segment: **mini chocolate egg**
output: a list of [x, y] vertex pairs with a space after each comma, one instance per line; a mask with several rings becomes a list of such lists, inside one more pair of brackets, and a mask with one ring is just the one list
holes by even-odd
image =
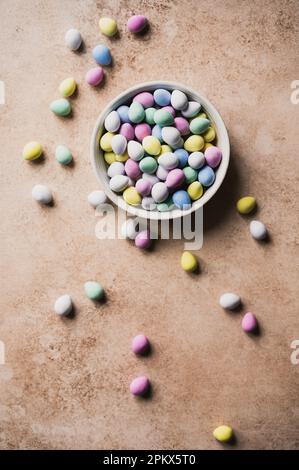
[[195, 101], [190, 101], [187, 106], [182, 112], [183, 117], [188, 118], [190, 118], [196, 116], [201, 108], [201, 104]]
[[73, 305], [72, 300], [70, 295], [66, 294], [61, 296], [55, 301], [54, 308], [55, 313], [61, 316], [65, 316], [69, 315], [72, 311], [73, 309]]
[[98, 206], [107, 202], [107, 198], [106, 193], [102, 190], [95, 190], [88, 195], [88, 198], [87, 198], [90, 205], [95, 208]]
[[205, 132], [208, 128], [210, 124], [210, 122], [209, 120], [204, 118], [197, 117], [193, 119], [192, 119], [190, 123], [190, 131], [194, 134], [201, 134]]
[[121, 155], [125, 153], [127, 146], [127, 142], [126, 138], [122, 135], [121, 134], [117, 134], [112, 137], [111, 142], [112, 151], [117, 155]]
[[109, 186], [112, 191], [117, 192], [121, 192], [125, 190], [129, 183], [129, 177], [124, 175], [114, 175], [109, 182]]
[[138, 163], [132, 159], [128, 159], [125, 164], [125, 171], [127, 175], [128, 176], [134, 180], [138, 179], [140, 177], [141, 173]]
[[140, 204], [141, 202], [141, 197], [139, 193], [137, 192], [136, 188], [132, 186], [125, 189], [123, 193], [123, 197], [125, 201], [127, 204], [135, 206]]
[[111, 64], [112, 59], [111, 55], [110, 50], [107, 46], [101, 44], [99, 45], [98, 45], [93, 48], [92, 55], [95, 61], [100, 65], [107, 66]]
[[174, 124], [177, 129], [180, 133], [180, 134], [184, 136], [189, 134], [190, 132], [189, 123], [185, 118], [181, 117], [175, 117], [174, 120]]
[[250, 312], [249, 312], [245, 314], [242, 320], [242, 329], [246, 332], [250, 333], [255, 331], [256, 330], [258, 325], [257, 320], [254, 314]]
[[169, 145], [174, 148], [176, 146], [182, 141], [180, 133], [175, 127], [168, 127], [168, 126], [162, 128], [162, 137], [165, 143]]
[[154, 115], [154, 119], [155, 123], [161, 127], [170, 126], [174, 123], [174, 119], [172, 114], [164, 108], [157, 110]]
[[189, 152], [193, 152], [202, 150], [204, 146], [204, 140], [202, 136], [198, 135], [191, 135], [191, 136], [187, 138], [184, 144], [184, 148]]
[[187, 108], [188, 104], [188, 99], [186, 95], [186, 94], [179, 90], [176, 89], [172, 91], [171, 98], [171, 104], [174, 109], [181, 111]]
[[194, 200], [194, 201], [199, 199], [203, 194], [203, 187], [200, 182], [196, 181], [194, 181], [188, 186], [187, 191], [191, 199]]
[[110, 165], [114, 162], [116, 161], [116, 154], [115, 156], [114, 152], [104, 152], [104, 156], [105, 162], [109, 165]]
[[154, 99], [152, 93], [146, 92], [141, 92], [133, 98], [133, 102], [138, 102], [142, 105], [144, 109], [152, 107], [154, 103]]
[[155, 125], [154, 116], [156, 109], [152, 107], [148, 107], [150, 108], [145, 109], [145, 120], [147, 124], [151, 125]]
[[45, 185], [40, 184], [36, 184], [32, 189], [32, 196], [34, 200], [43, 205], [47, 205], [51, 203], [52, 203], [53, 199], [52, 193], [50, 189]]
[[145, 137], [151, 135], [151, 127], [146, 123], [140, 123], [135, 126], [135, 135], [137, 139], [141, 142], [142, 142]]
[[170, 171], [169, 172], [166, 179], [166, 184], [169, 189], [172, 189], [180, 187], [184, 181], [185, 178], [184, 173], [182, 170], [182, 169], [177, 168]]
[[117, 111], [111, 111], [106, 117], [104, 123], [106, 130], [110, 132], [115, 132], [119, 129], [120, 125], [120, 119], [119, 115]]
[[233, 436], [233, 431], [231, 427], [226, 425], [221, 425], [214, 430], [213, 433], [214, 438], [220, 442], [228, 442], [232, 440]]
[[156, 89], [154, 92], [154, 100], [157, 105], [162, 107], [167, 106], [170, 104], [171, 100], [171, 94], [168, 90], [164, 89]]
[[110, 132], [107, 132], [103, 134], [100, 140], [100, 146], [103, 151], [108, 152], [112, 152], [111, 142], [114, 135], [114, 134]]
[[132, 160], [138, 161], [142, 159], [144, 155], [144, 150], [143, 146], [138, 142], [133, 140], [128, 142], [128, 154]]
[[159, 182], [155, 184], [154, 184], [151, 191], [151, 196], [153, 197], [154, 201], [158, 203], [162, 202], [166, 200], [169, 194], [168, 188], [164, 182]]
[[190, 167], [197, 170], [204, 166], [205, 162], [205, 157], [203, 153], [201, 152], [194, 152], [190, 154], [188, 158], [188, 163]]
[[131, 122], [129, 116], [129, 107], [125, 105], [123, 105], [118, 108], [117, 107], [117, 111], [120, 117], [121, 121], [122, 122], [129, 123]]
[[142, 355], [147, 353], [148, 352], [150, 348], [150, 344], [148, 338], [143, 334], [139, 334], [133, 338], [131, 346], [132, 352], [138, 355]]
[[214, 128], [211, 125], [203, 135], [202, 133], [203, 139], [204, 137], [205, 142], [209, 143], [213, 141], [216, 137], [216, 133]]
[[188, 160], [189, 154], [186, 150], [181, 148], [182, 149], [176, 149], [174, 152], [174, 154], [178, 157], [179, 161], [178, 166], [183, 169], [187, 164]]
[[241, 301], [241, 299], [237, 294], [233, 293], [224, 293], [226, 294], [222, 294], [219, 300], [219, 303], [221, 307], [225, 309], [232, 310], [236, 308], [240, 305]]
[[98, 282], [94, 281], [86, 281], [84, 285], [84, 290], [86, 295], [90, 300], [97, 301], [102, 300], [105, 296], [105, 292], [102, 286]]
[[59, 91], [62, 96], [66, 98], [69, 97], [74, 94], [75, 91], [77, 86], [76, 82], [73, 77], [69, 77], [62, 81], [59, 86]]
[[134, 140], [135, 136], [135, 130], [131, 123], [123, 123], [120, 128], [119, 133], [124, 136], [127, 140], [128, 141]]
[[86, 76], [85, 74], [85, 79], [88, 84], [92, 86], [96, 86], [100, 84], [102, 82], [104, 75], [104, 70], [99, 66], [100, 67], [95, 67], [87, 71]]
[[106, 35], [106, 36], [110, 37], [114, 36], [117, 32], [117, 25], [116, 21], [112, 18], [106, 17], [102, 17], [99, 21], [99, 28], [102, 34]]
[[191, 184], [193, 182], [197, 180], [197, 178], [198, 172], [194, 169], [188, 166], [184, 168], [183, 167], [183, 171], [185, 176], [185, 180], [187, 184]]
[[155, 210], [156, 208], [156, 204], [153, 198], [151, 197], [143, 197], [142, 202], [142, 208], [149, 211], [151, 210]]
[[149, 248], [151, 244], [151, 240], [150, 233], [148, 230], [141, 230], [137, 235], [135, 239], [135, 243], [136, 247], [143, 249], [145, 249]]
[[110, 165], [107, 171], [108, 176], [111, 178], [114, 176], [119, 175], [124, 175], [125, 173], [125, 167], [124, 163], [116, 161]]
[[185, 272], [195, 272], [198, 267], [198, 261], [194, 254], [188, 251], [184, 251], [181, 257], [181, 266]]
[[127, 27], [130, 32], [135, 34], [140, 32], [144, 30], [148, 24], [148, 21], [146, 17], [142, 15], [134, 15], [128, 19], [127, 23]]
[[215, 146], [211, 146], [206, 149], [204, 155], [205, 155], [205, 159], [207, 163], [210, 167], [215, 168], [220, 164], [222, 158], [222, 154], [221, 150], [217, 147]]
[[29, 142], [24, 146], [22, 155], [24, 160], [32, 161], [37, 159], [42, 156], [43, 150], [41, 144], [35, 141], [30, 141], [32, 142]]
[[162, 165], [159, 165], [156, 172], [156, 176], [162, 181], [165, 181], [169, 172], [169, 171], [165, 169]]
[[138, 193], [143, 197], [150, 195], [152, 187], [152, 185], [149, 180], [146, 180], [142, 178], [140, 178], [136, 183], [135, 187]]
[[158, 158], [158, 163], [167, 170], [171, 170], [177, 167], [179, 162], [177, 155], [174, 153], [169, 152], [161, 155]]
[[267, 229], [265, 225], [261, 222], [256, 220], [254, 220], [250, 222], [250, 232], [253, 238], [260, 241], [260, 240], [264, 240], [267, 236]]
[[68, 148], [64, 145], [59, 145], [56, 147], [55, 154], [56, 159], [60, 164], [65, 165], [67, 165], [72, 162], [73, 158], [72, 154]]
[[191, 206], [191, 200], [188, 193], [184, 190], [179, 190], [175, 192], [174, 192], [172, 196], [173, 202], [175, 205], [177, 207], [182, 210], [188, 210]]
[[212, 185], [214, 183], [215, 179], [215, 173], [212, 168], [208, 167], [210, 166], [206, 166], [199, 170], [198, 175], [198, 180], [203, 186], [208, 187]]
[[163, 141], [162, 132], [162, 128], [158, 125], [154, 125], [152, 129], [152, 136], [157, 138], [160, 142], [161, 144]]
[[172, 196], [170, 194], [166, 200], [162, 202], [157, 204], [157, 210], [160, 212], [167, 212], [173, 210], [175, 206], [172, 200]]
[[146, 153], [150, 155], [154, 155], [155, 156], [160, 154], [161, 148], [161, 144], [159, 140], [156, 137], [152, 136], [147, 136], [143, 138], [142, 145]]
[[73, 51], [77, 51], [80, 47], [82, 42], [82, 38], [80, 32], [76, 29], [72, 28], [68, 30], [65, 35], [65, 42], [68, 48]]
[[143, 106], [138, 102], [132, 102], [132, 104], [130, 105], [128, 114], [130, 121], [137, 124], [143, 121], [145, 117], [145, 112]]
[[61, 98], [53, 101], [50, 106], [50, 110], [55, 114], [63, 117], [68, 116], [71, 112], [71, 106], [70, 102], [66, 99], [65, 98]]
[[150, 156], [146, 157], [144, 157], [139, 163], [139, 167], [142, 172], [145, 173], [152, 174], [156, 171], [158, 166], [157, 161], [156, 159]]
[[237, 209], [240, 214], [246, 215], [253, 211], [256, 207], [256, 200], [254, 197], [250, 196], [245, 196], [247, 197], [243, 197], [237, 201]]

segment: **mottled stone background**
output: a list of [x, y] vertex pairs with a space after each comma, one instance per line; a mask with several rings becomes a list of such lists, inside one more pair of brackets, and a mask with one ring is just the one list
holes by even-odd
[[[211, 436], [215, 426], [229, 422], [236, 430], [236, 449], [299, 448], [299, 365], [291, 365], [291, 341], [299, 339], [298, 284], [298, 163], [299, 106], [290, 103], [291, 82], [299, 77], [299, 2], [282, 0], [104, 1], [81, 0], [0, 0], [0, 80], [5, 82], [6, 104], [0, 106], [1, 178], [1, 279], [0, 338], [6, 345], [6, 364], [0, 366], [0, 445], [2, 449], [86, 449], [161, 449], [222, 448]], [[177, 80], [205, 94], [219, 109], [228, 128], [232, 147], [232, 160], [225, 184], [205, 209], [204, 247], [198, 253], [202, 273], [191, 278], [179, 268], [182, 241], [158, 242], [154, 251], [146, 255], [124, 241], [99, 241], [94, 233], [97, 220], [85, 197], [98, 186], [89, 161], [89, 143], [95, 119], [109, 100], [131, 85], [154, 79]], [[268, 244], [257, 244], [248, 233], [249, 221], [236, 214], [235, 202], [241, 195], [254, 194], [260, 206], [256, 216], [266, 223], [272, 236]], [[92, 89], [83, 82], [86, 70], [93, 65], [91, 48], [100, 41], [109, 44], [115, 61], [102, 88]], [[60, 120], [49, 111], [49, 103], [57, 97], [60, 80], [73, 75], [79, 84], [79, 93], [73, 101], [74, 113], [71, 119]], [[146, 372], [153, 382], [153, 397], [145, 401], [135, 400], [127, 390], [131, 378]], [[139, 39], [126, 33], [126, 19], [133, 13], [146, 13], [152, 25], [149, 33]], [[146, 359], [135, 359], [129, 349], [131, 336], [144, 331], [153, 342], [153, 354]], [[107, 289], [108, 303], [97, 308], [84, 296], [83, 283], [97, 278]], [[68, 291], [76, 303], [76, 317], [63, 321], [52, 312], [55, 298]], [[38, 182], [48, 184], [55, 194], [55, 207], [41, 208], [31, 200], [31, 187]], [[34, 165], [21, 160], [22, 145], [33, 138], [41, 141], [45, 148], [45, 160]], [[218, 305], [219, 294], [233, 290], [245, 299], [242, 312], [224, 313]], [[64, 32], [71, 27], [77, 27], [83, 35], [86, 49], [80, 54], [71, 53], [64, 45]], [[98, 19], [103, 14], [116, 17], [120, 31], [119, 39], [104, 39], [98, 31]], [[240, 328], [241, 315], [251, 309], [260, 320], [261, 332], [256, 338], [247, 337]], [[54, 149], [59, 142], [70, 146], [76, 162], [73, 168], [62, 168], [54, 159]]]

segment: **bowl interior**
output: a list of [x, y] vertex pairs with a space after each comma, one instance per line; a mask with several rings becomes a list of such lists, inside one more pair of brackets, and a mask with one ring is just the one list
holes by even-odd
[[[187, 87], [179, 83], [163, 81], [157, 81], [144, 83], [134, 86], [122, 93], [109, 103], [97, 119], [94, 129], [91, 141], [91, 159], [94, 169], [99, 180], [109, 199], [115, 204], [132, 215], [148, 219], [154, 219], [159, 220], [172, 219], [188, 215], [204, 205], [216, 192], [220, 186], [226, 174], [229, 162], [230, 151], [229, 140], [226, 128], [220, 115], [214, 107], [206, 98]], [[214, 184], [205, 190], [204, 195], [198, 200], [193, 202], [191, 207], [187, 210], [174, 209], [166, 212], [160, 212], [157, 210], [147, 211], [141, 207], [130, 206], [124, 201], [123, 197], [118, 195], [111, 190], [109, 186], [109, 178], [107, 174], [107, 166], [100, 148], [99, 142], [104, 130], [104, 124], [105, 118], [110, 112], [123, 104], [127, 104], [135, 95], [144, 91], [153, 91], [158, 88], [164, 88], [170, 91], [178, 89], [185, 93], [188, 97], [188, 99], [200, 102], [215, 127], [217, 136], [217, 146], [222, 150], [222, 159], [220, 164], [216, 171], [216, 178]]]

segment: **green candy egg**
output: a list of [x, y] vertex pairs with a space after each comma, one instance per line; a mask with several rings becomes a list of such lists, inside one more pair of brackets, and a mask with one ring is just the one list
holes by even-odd
[[155, 123], [161, 127], [170, 126], [174, 123], [174, 119], [171, 113], [164, 109], [160, 109], [156, 111], [154, 115], [154, 119]]
[[156, 109], [151, 107], [145, 110], [145, 120], [147, 124], [151, 125], [155, 125], [154, 116]]
[[210, 122], [208, 119], [204, 118], [197, 117], [197, 118], [191, 120], [190, 125], [190, 129], [193, 134], [197, 134], [198, 135], [204, 133], [208, 128], [210, 124]]
[[53, 113], [59, 116], [66, 116], [70, 114], [71, 110], [71, 106], [70, 102], [66, 99], [65, 98], [61, 98], [61, 99], [56, 100], [51, 103], [50, 108]]
[[185, 180], [187, 184], [190, 184], [196, 180], [198, 174], [196, 170], [188, 166], [189, 167], [185, 167], [183, 170], [185, 176]]
[[89, 299], [94, 300], [99, 300], [103, 299], [104, 295], [104, 290], [103, 288], [98, 282], [94, 281], [89, 281], [84, 284], [84, 289], [86, 294]]
[[166, 212], [171, 210], [175, 207], [173, 202], [172, 200], [172, 196], [169, 196], [164, 202], [157, 204], [157, 208], [159, 212]]
[[128, 114], [131, 121], [131, 122], [135, 123], [139, 123], [143, 121], [145, 117], [145, 112], [143, 106], [138, 102], [132, 102], [132, 104], [130, 106]]
[[56, 150], [55, 155], [58, 162], [63, 165], [67, 165], [71, 162], [73, 158], [71, 153], [69, 149], [66, 146], [62, 145], [58, 145], [56, 148]]
[[142, 172], [145, 173], [151, 174], [155, 172], [158, 166], [157, 161], [155, 158], [149, 156], [142, 159], [139, 164], [139, 167]]

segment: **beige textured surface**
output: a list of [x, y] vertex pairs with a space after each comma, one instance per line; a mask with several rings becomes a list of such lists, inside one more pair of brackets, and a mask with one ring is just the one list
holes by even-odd
[[[290, 103], [290, 81], [298, 79], [299, 1], [198, 1], [91, 1], [54, 0], [0, 1], [0, 78], [6, 85], [6, 105], [0, 106], [1, 142], [1, 279], [0, 338], [6, 344], [6, 364], [0, 366], [0, 448], [94, 448], [172, 448], [220, 448], [211, 435], [218, 424], [230, 423], [236, 431], [238, 448], [299, 448], [299, 366], [290, 364], [291, 340], [299, 339], [298, 294], [298, 147], [299, 107]], [[153, 79], [174, 79], [205, 93], [221, 112], [229, 130], [232, 147], [232, 164], [222, 190], [206, 208], [204, 246], [198, 254], [202, 269], [200, 276], [190, 278], [178, 267], [183, 242], [159, 242], [154, 251], [146, 255], [124, 241], [98, 241], [94, 234], [97, 219], [86, 201], [87, 194], [98, 186], [89, 162], [89, 141], [95, 120], [104, 105], [119, 92], [138, 82]], [[248, 221], [239, 217], [234, 208], [237, 197], [250, 193], [257, 197], [259, 205], [258, 217], [268, 225], [272, 241], [262, 246], [254, 242], [248, 232]], [[115, 63], [103, 88], [91, 89], [84, 82], [85, 71], [92, 65], [91, 48], [100, 41], [110, 43]], [[261, 336], [251, 339], [240, 330], [241, 313], [224, 313], [218, 306], [218, 296], [227, 290], [238, 292], [244, 300], [245, 309], [255, 312], [261, 323]], [[58, 96], [57, 88], [61, 80], [72, 74], [79, 83], [79, 94], [74, 100], [74, 114], [71, 119], [59, 120], [48, 109], [49, 103]], [[131, 377], [146, 372], [153, 381], [153, 398], [147, 401], [134, 400], [127, 391]], [[96, 278], [107, 288], [108, 304], [96, 308], [84, 297], [83, 282]], [[125, 22], [130, 14], [145, 13], [151, 21], [151, 32], [139, 40], [126, 33]], [[76, 305], [76, 318], [63, 321], [54, 315], [52, 305], [57, 296], [69, 291]], [[129, 351], [131, 337], [142, 330], [153, 341], [153, 355], [139, 361]], [[54, 190], [55, 207], [39, 208], [31, 199], [31, 187], [36, 183], [46, 183]], [[29, 164], [21, 159], [22, 146], [33, 138], [45, 144], [45, 160], [39, 164]], [[98, 30], [98, 18], [105, 13], [117, 18], [121, 33], [118, 40], [103, 40]], [[69, 53], [64, 44], [64, 32], [71, 26], [79, 28], [85, 40], [85, 50], [80, 54]], [[64, 143], [72, 149], [76, 162], [74, 168], [61, 168], [54, 159], [54, 150], [57, 143]]]

